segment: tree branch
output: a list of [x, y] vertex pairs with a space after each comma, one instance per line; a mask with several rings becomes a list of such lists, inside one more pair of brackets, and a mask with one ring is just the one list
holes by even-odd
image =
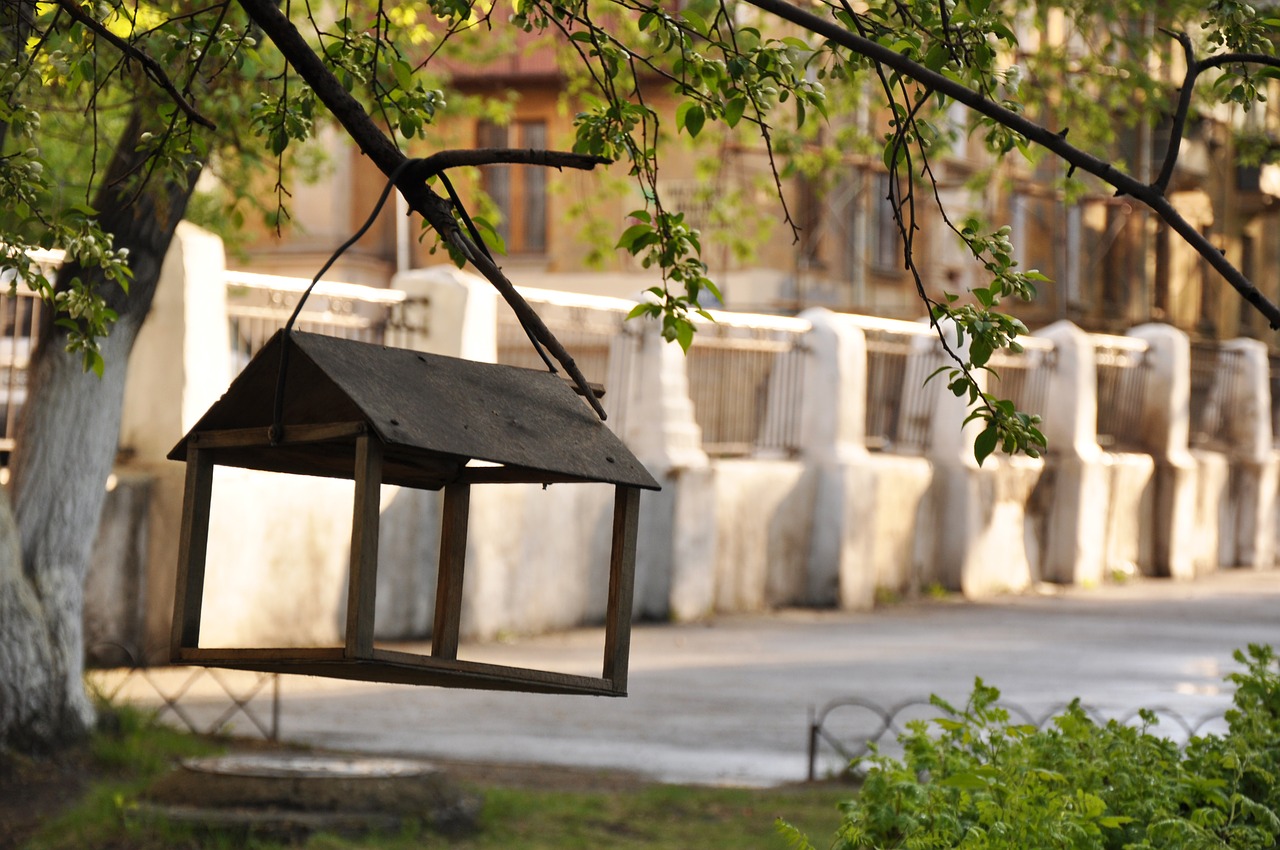
[[450, 168], [469, 166], [478, 166], [500, 164], [517, 164], [549, 167], [558, 169], [567, 168], [590, 170], [595, 166], [611, 164], [612, 160], [599, 156], [559, 151], [527, 149], [479, 148], [441, 151], [422, 159], [412, 171], [414, 179], [420, 174], [431, 175]]
[[[1117, 189], [1119, 194], [1131, 196], [1151, 209], [1208, 262], [1249, 303], [1265, 316], [1273, 329], [1280, 329], [1280, 308], [1268, 299], [1205, 237], [1184, 219], [1158, 188], [1144, 183], [1121, 171], [1111, 164], [1068, 143], [1064, 137], [990, 100], [981, 94], [878, 43], [852, 32], [836, 22], [820, 17], [782, 0], [747, 0], [752, 5], [777, 16], [890, 69], [954, 100], [1020, 134], [1029, 141], [1047, 149], [1072, 167], [1089, 173]], [[1222, 57], [1216, 57], [1212, 66], [1226, 63]], [[1271, 57], [1267, 65], [1278, 61]]]
[[124, 39], [114, 34], [100, 22], [87, 13], [73, 0], [57, 0], [58, 5], [74, 19], [111, 44], [127, 57], [139, 62], [146, 74], [169, 95], [171, 99], [191, 121], [211, 130], [217, 130], [216, 124], [202, 114], [179, 92], [157, 61]]
[[[342, 87], [294, 26], [272, 0], [237, 0], [248, 15], [274, 43], [291, 66], [306, 82], [365, 154], [389, 178], [407, 158], [376, 125], [356, 99]], [[442, 238], [456, 247], [499, 292], [526, 328], [531, 328], [541, 342], [558, 360], [600, 418], [605, 420], [606, 414], [574, 360], [497, 266], [463, 234], [454, 218], [451, 204], [421, 181], [404, 181], [398, 187], [411, 208], [418, 212]]]

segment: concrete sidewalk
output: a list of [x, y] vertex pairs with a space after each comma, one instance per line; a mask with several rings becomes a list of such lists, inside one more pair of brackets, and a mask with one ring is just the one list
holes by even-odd
[[[1280, 644], [1280, 572], [1232, 571], [1185, 584], [1151, 580], [1097, 590], [1011, 597], [983, 604], [954, 601], [910, 603], [863, 614], [807, 611], [719, 619], [703, 625], [641, 625], [633, 635], [629, 698], [617, 699], [463, 691], [289, 677], [282, 684], [281, 733], [284, 740], [329, 748], [486, 762], [511, 762], [626, 769], [670, 781], [759, 785], [801, 780], [805, 775], [809, 709], [840, 697], [857, 696], [887, 706], [934, 693], [961, 704], [978, 676], [1038, 716], [1076, 696], [1112, 717], [1143, 707], [1165, 706], [1192, 720], [1221, 712], [1231, 699], [1222, 677], [1235, 668], [1230, 652], [1250, 642]], [[463, 648], [461, 658], [598, 675], [602, 643], [600, 630], [581, 631]], [[216, 698], [193, 692], [182, 703], [194, 707]]]

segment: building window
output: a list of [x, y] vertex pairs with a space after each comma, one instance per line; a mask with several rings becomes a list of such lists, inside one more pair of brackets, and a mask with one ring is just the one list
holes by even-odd
[[[496, 205], [501, 217], [498, 230], [506, 244], [508, 254], [545, 254], [547, 247], [547, 200], [546, 169], [535, 166], [494, 165], [481, 167], [482, 187]], [[505, 126], [482, 121], [477, 127], [477, 146], [485, 148], [547, 149], [546, 124], [541, 121], [517, 121]]]
[[904, 262], [902, 235], [894, 210], [895, 206], [899, 201], [898, 187], [890, 174], [882, 172], [877, 174], [874, 184], [875, 196], [871, 199], [870, 232], [873, 266], [880, 271], [900, 271]]

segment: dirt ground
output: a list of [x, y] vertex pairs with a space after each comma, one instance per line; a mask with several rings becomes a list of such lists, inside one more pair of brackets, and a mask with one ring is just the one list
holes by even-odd
[[102, 773], [84, 746], [47, 758], [37, 759], [0, 752], [0, 850], [18, 848], [43, 823], [80, 798]]
[[[86, 745], [61, 752], [49, 758], [36, 758], [0, 753], [0, 850], [18, 850], [42, 825], [79, 800], [94, 782], [108, 777], [108, 771], [96, 762]], [[476, 789], [499, 787], [535, 788], [574, 791], [620, 791], [641, 787], [650, 781], [634, 773], [519, 764], [488, 764], [456, 761], [432, 760], [458, 783]], [[235, 751], [246, 749], [260, 750], [271, 745], [258, 741], [232, 742], [229, 749]]]

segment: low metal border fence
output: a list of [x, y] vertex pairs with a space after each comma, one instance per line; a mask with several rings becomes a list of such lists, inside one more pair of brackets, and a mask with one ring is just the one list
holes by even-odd
[[[808, 737], [808, 781], [815, 781], [818, 777], [818, 763], [824, 743], [828, 751], [842, 758], [846, 767], [887, 739], [895, 739], [906, 731], [907, 723], [918, 720], [931, 720], [947, 716], [926, 697], [911, 698], [887, 707], [870, 700], [852, 696], [832, 700], [820, 708], [810, 707]], [[1121, 712], [1109, 716], [1096, 706], [1082, 705], [1084, 712], [1095, 722], [1100, 724], [1113, 720], [1128, 726], [1139, 719], [1141, 712], [1148, 711], [1158, 719], [1171, 721], [1185, 736], [1184, 741], [1199, 734], [1212, 724], [1225, 722], [1221, 710], [1195, 719], [1172, 709], [1159, 706]], [[1071, 704], [1063, 702], [1037, 715], [1019, 704], [1002, 701], [998, 705], [1024, 723], [1042, 730]], [[853, 710], [869, 720], [867, 733], [854, 736], [841, 736], [828, 727], [831, 714], [844, 709]]]

